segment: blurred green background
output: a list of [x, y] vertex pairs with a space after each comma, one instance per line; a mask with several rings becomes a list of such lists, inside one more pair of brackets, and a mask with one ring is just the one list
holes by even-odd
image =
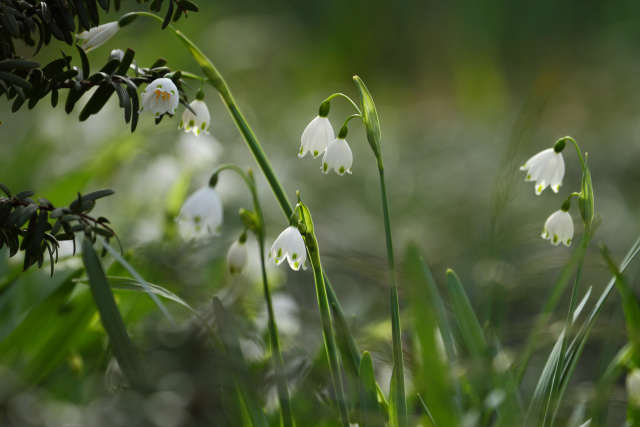
[[[424, 1], [199, 1], [200, 10], [175, 24], [208, 56], [223, 74], [292, 201], [298, 189], [313, 214], [323, 262], [346, 313], [353, 316], [352, 326], [361, 348], [371, 351], [381, 384], [389, 383], [391, 350], [384, 235], [376, 165], [361, 125], [353, 120], [347, 139], [354, 153], [353, 176], [322, 175], [319, 160], [297, 158], [302, 132], [326, 97], [338, 91], [358, 99], [353, 74], [364, 79], [378, 107], [402, 302], [403, 264], [409, 244], [417, 245], [442, 286], [446, 268], [454, 268], [462, 280], [481, 320], [515, 357], [560, 270], [575, 248], [554, 247], [539, 237], [545, 220], [580, 185], [581, 169], [574, 149], [565, 149], [566, 175], [558, 196], [547, 189], [538, 197], [518, 167], [528, 158], [567, 134], [575, 138], [589, 155], [600, 226], [587, 259], [583, 291], [592, 285], [597, 296], [609, 277], [594, 243], [605, 242], [619, 260], [640, 233], [640, 101], [640, 5], [635, 1]], [[96, 214], [110, 217], [131, 262], [147, 280], [170, 289], [198, 309], [210, 311], [210, 297], [217, 293], [244, 320], [246, 358], [264, 361], [268, 348], [256, 242], [250, 237], [251, 266], [242, 276], [230, 278], [223, 265], [227, 248], [242, 230], [237, 210], [251, 205], [249, 195], [235, 175], [222, 175], [217, 189], [226, 208], [222, 236], [195, 243], [183, 242], [175, 233], [173, 220], [184, 197], [206, 183], [215, 166], [229, 161], [255, 170], [268, 226], [268, 245], [288, 224], [215, 90], [206, 87], [206, 100], [212, 115], [211, 135], [197, 138], [177, 130], [180, 117], [166, 118], [156, 127], [150, 115], [141, 115], [138, 131], [131, 135], [114, 97], [100, 114], [78, 123], [79, 107], [69, 116], [45, 102], [12, 114], [8, 102], [0, 102], [1, 181], [15, 192], [31, 189], [58, 205], [69, 203], [77, 193], [109, 187], [117, 193], [98, 204]], [[60, 350], [60, 357], [44, 378], [25, 376], [20, 357], [41, 351], [38, 332], [24, 338], [22, 356], [3, 357], [7, 377], [17, 378], [0, 387], [0, 397], [16, 425], [56, 425], [57, 420], [85, 420], [99, 395], [109, 396], [102, 388], [105, 344], [96, 316], [86, 319], [89, 332]], [[322, 346], [312, 273], [270, 266], [285, 357], [294, 378], [303, 379]], [[200, 71], [179, 42], [152, 20], [141, 18], [87, 56], [97, 64], [104, 62], [113, 48], [134, 49], [138, 66], [147, 66], [162, 56], [173, 70]], [[592, 392], [592, 382], [626, 338], [617, 295], [612, 295], [575, 376], [569, 407]], [[52, 281], [42, 272], [29, 272], [3, 288], [4, 302], [0, 309], [0, 341], [10, 334], [35, 302], [41, 301], [80, 264], [76, 258], [63, 261]], [[176, 335], [144, 295], [121, 292], [116, 297], [138, 347], [174, 346], [163, 334]], [[528, 400], [560, 324], [552, 324], [542, 337], [522, 389]], [[336, 131], [353, 109], [347, 101], [334, 99], [329, 117]], [[52, 44], [33, 58], [43, 64], [59, 56], [59, 47], [79, 61], [74, 47]], [[4, 283], [20, 269], [21, 261], [10, 259], [5, 248], [0, 255]], [[622, 381], [612, 396], [612, 418], [620, 421], [625, 397]], [[112, 11], [101, 18], [104, 23], [146, 6], [128, 0], [119, 13]], [[182, 325], [190, 321], [189, 312], [166, 302]], [[158, 362], [164, 368], [198, 362], [187, 355], [181, 360]], [[40, 403], [40, 416], [21, 409], [31, 399]], [[190, 425], [150, 417], [157, 426]], [[572, 211], [578, 236], [582, 228], [575, 202]], [[411, 339], [406, 335], [405, 351], [411, 371]], [[174, 380], [197, 390], [191, 376]], [[31, 57], [33, 49], [20, 46], [23, 57]], [[564, 321], [566, 300], [555, 320]], [[23, 386], [24, 381], [40, 383], [37, 389]], [[83, 360], [83, 369], [73, 368], [73, 360]], [[331, 386], [317, 381], [319, 391]], [[109, 274], [125, 274], [114, 266]]]

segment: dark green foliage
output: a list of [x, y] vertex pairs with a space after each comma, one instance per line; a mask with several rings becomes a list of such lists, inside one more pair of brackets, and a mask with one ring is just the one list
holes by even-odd
[[[52, 275], [58, 256], [59, 240], [70, 240], [75, 242], [75, 234], [82, 232], [86, 238], [94, 242], [97, 236], [101, 236], [107, 239], [117, 238], [114, 231], [109, 227], [109, 222], [106, 218], [100, 217], [96, 219], [88, 215], [95, 205], [97, 199], [113, 194], [113, 190], [101, 190], [84, 195], [80, 195], [66, 207], [55, 208], [51, 202], [44, 198], [38, 198], [36, 202], [32, 198], [34, 191], [26, 191], [13, 195], [6, 186], [0, 184], [0, 188], [7, 196], [0, 196], [0, 249], [6, 245], [9, 249], [10, 257], [14, 256], [20, 251], [24, 253], [23, 271], [27, 270], [37, 262], [39, 269], [44, 264], [45, 254], [49, 257]], [[55, 220], [52, 226], [49, 220]]]
[[[81, 68], [71, 65], [72, 57], [62, 52], [62, 57], [41, 66], [38, 62], [22, 59], [16, 56], [14, 40], [20, 40], [28, 46], [35, 46], [34, 56], [42, 46], [51, 43], [51, 36], [70, 45], [74, 44], [74, 34], [89, 30], [99, 24], [99, 7], [109, 12], [109, 0], [70, 0], [66, 1], [2, 0], [0, 4], [0, 95], [6, 95], [8, 101], [12, 101], [12, 111], [16, 112], [25, 105], [32, 110], [40, 100], [51, 94], [51, 106], [57, 107], [60, 89], [68, 91], [64, 109], [69, 115], [79, 99], [93, 87], [98, 87], [78, 118], [83, 121], [98, 113], [114, 93], [118, 96], [119, 104], [124, 110], [125, 123], [131, 123], [132, 133], [137, 125], [139, 104], [137, 90], [140, 84], [147, 83], [170, 72], [164, 59], [160, 59], [149, 68], [138, 68], [134, 61], [134, 52], [128, 48], [122, 61], [110, 59], [98, 73], [91, 75], [89, 62], [83, 49], [76, 45], [80, 58]], [[162, 28], [190, 12], [195, 12], [199, 9], [194, 3], [184, 0], [169, 0]], [[150, 2], [150, 9], [160, 13], [163, 1]], [[116, 0], [114, 4], [117, 11], [120, 6], [120, 1]], [[133, 77], [128, 75], [133, 62]], [[179, 75], [174, 80], [180, 89]], [[188, 105], [181, 91], [184, 103]]]

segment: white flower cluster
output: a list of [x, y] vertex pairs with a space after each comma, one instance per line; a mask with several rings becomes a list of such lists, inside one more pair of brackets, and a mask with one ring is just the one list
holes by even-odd
[[[560, 188], [565, 172], [565, 163], [561, 152], [564, 147], [564, 142], [552, 148], [544, 150], [527, 160], [520, 170], [528, 172], [525, 179], [528, 182], [535, 181], [535, 189], [536, 195], [540, 195], [544, 189], [548, 186], [557, 194]], [[565, 203], [561, 209], [553, 213], [546, 221], [542, 233], [542, 237], [556, 246], [562, 243], [566, 246], [570, 246], [574, 231], [573, 220], [568, 212], [569, 204]]]
[[302, 159], [309, 151], [314, 159], [324, 152], [321, 169], [326, 174], [332, 169], [341, 176], [346, 172], [352, 174], [351, 169], [353, 158], [351, 150], [346, 140], [340, 135], [336, 138], [332, 127], [327, 117], [323, 117], [319, 115], [311, 121], [304, 131], [301, 138], [301, 146], [298, 156]]

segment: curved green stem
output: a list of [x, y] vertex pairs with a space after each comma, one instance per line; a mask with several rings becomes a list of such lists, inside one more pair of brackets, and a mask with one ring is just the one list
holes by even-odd
[[258, 241], [259, 247], [264, 296], [267, 304], [268, 316], [268, 326], [272, 356], [274, 367], [276, 383], [280, 405], [281, 426], [290, 427], [294, 427], [294, 422], [293, 415], [282, 355], [270, 288], [268, 283], [265, 265], [265, 230], [263, 216], [258, 197], [255, 184], [251, 173], [247, 174], [241, 168], [234, 164], [227, 163], [221, 165], [213, 172], [212, 176], [217, 174], [224, 170], [231, 170], [237, 173], [245, 182], [251, 193], [255, 212], [258, 223], [257, 229], [253, 231]]
[[358, 117], [358, 118], [362, 117], [361, 114], [354, 114], [347, 117], [347, 118], [344, 122], [342, 126], [342, 128], [346, 127], [347, 126], [349, 121], [354, 118]]
[[[395, 265], [391, 232], [385, 181], [384, 174], [384, 168], [380, 166], [379, 171], [383, 213], [384, 217], [385, 233], [390, 286], [390, 298], [392, 329], [393, 359], [393, 365], [395, 384], [391, 383], [391, 387], [395, 387], [395, 394], [392, 390], [391, 395], [395, 395], [397, 400], [395, 404], [396, 409], [395, 414], [396, 418], [395, 423], [391, 421], [391, 425], [403, 426], [407, 426], [407, 414], [405, 393], [404, 368], [400, 321], [398, 296]], [[383, 162], [379, 160], [379, 166]]]
[[572, 142], [578, 154], [579, 158], [581, 162], [582, 169], [586, 168], [585, 167], [585, 164], [584, 159], [581, 152], [577, 142], [572, 137], [568, 136], [562, 138], [561, 139], [566, 141], [567, 140]]
[[361, 114], [361, 112], [358, 106], [357, 105], [351, 98], [344, 94], [340, 93], [335, 93], [327, 98], [324, 102], [330, 101], [334, 98], [338, 97], [342, 97], [348, 100], [354, 107], [358, 113], [359, 114]]

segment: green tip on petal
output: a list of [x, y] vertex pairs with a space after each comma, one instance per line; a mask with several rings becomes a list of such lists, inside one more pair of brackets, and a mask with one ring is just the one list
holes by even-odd
[[297, 269], [299, 268], [299, 262], [296, 261], [294, 264], [294, 268]]
[[323, 165], [323, 171], [326, 172], [328, 167], [328, 165], [329, 164], [325, 163]]
[[542, 192], [544, 188], [541, 184], [538, 188], [538, 192]]
[[315, 152], [314, 150], [314, 157], [317, 157], [319, 153], [318, 153], [317, 149]]
[[294, 260], [297, 259], [297, 254], [293, 253], [295, 254], [292, 254], [291, 258]]
[[302, 154], [304, 150], [303, 146], [302, 148], [301, 146], [300, 149], [299, 154]]
[[558, 242], [558, 236], [554, 234], [553, 242], [556, 243]]
[[571, 238], [567, 240], [567, 245], [570, 245], [572, 240]]
[[345, 173], [345, 169], [344, 167], [340, 167], [339, 172], [340, 174], [344, 174]]
[[277, 256], [278, 258], [282, 257], [282, 250], [283, 249], [279, 248], [277, 254]]
[[193, 119], [189, 121], [189, 126], [191, 127], [195, 126], [195, 122]]

